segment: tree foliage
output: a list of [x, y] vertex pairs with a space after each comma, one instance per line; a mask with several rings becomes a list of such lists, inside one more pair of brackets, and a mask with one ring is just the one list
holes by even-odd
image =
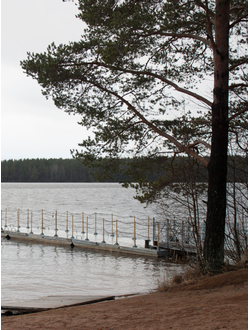
[[[78, 0], [79, 17], [85, 24], [81, 41], [62, 45], [51, 44], [45, 53], [38, 54], [28, 53], [28, 58], [20, 63], [27, 74], [37, 80], [42, 88], [42, 93], [47, 97], [52, 97], [56, 106], [70, 113], [80, 113], [82, 117], [80, 124], [92, 129], [92, 134], [80, 144], [82, 150], [73, 152], [76, 158], [82, 158], [86, 165], [96, 165], [103, 155], [111, 159], [109, 170], [116, 168], [120, 158], [129, 155], [141, 159], [145, 165], [145, 159], [150, 161], [166, 155], [187, 154], [208, 168], [209, 178], [207, 224], [207, 238], [205, 244], [205, 258], [208, 268], [218, 269], [224, 258], [223, 254], [226, 201], [226, 188], [228, 137], [240, 154], [246, 149], [246, 140], [241, 138], [246, 135], [247, 105], [247, 0], [180, 0], [176, 1], [164, 0]], [[159, 187], [164, 188], [164, 178], [160, 178]], [[218, 237], [213, 237], [213, 232], [218, 232]]]
[[[210, 153], [212, 92], [213, 84], [208, 82], [214, 71], [213, 47], [214, 41], [214, 15], [215, 5], [214, 1], [204, 2], [196, 1], [79, 1], [79, 18], [87, 24], [82, 40], [65, 45], [50, 45], [46, 53], [40, 54], [29, 53], [27, 60], [22, 62], [22, 66], [28, 75], [32, 76], [42, 87], [43, 94], [47, 97], [51, 96], [58, 107], [70, 113], [78, 112], [83, 116], [80, 124], [93, 129], [95, 137], [84, 140], [81, 144], [83, 153], [77, 151], [76, 156], [83, 157], [86, 162], [104, 156], [115, 157], [129, 154], [149, 157], [170, 152], [184, 152], [190, 154], [204, 164], [209, 164], [206, 157]], [[230, 127], [237, 132], [246, 122], [247, 55], [245, 49], [247, 3], [243, 1], [231, 3], [231, 30], [232, 40], [230, 56]]]

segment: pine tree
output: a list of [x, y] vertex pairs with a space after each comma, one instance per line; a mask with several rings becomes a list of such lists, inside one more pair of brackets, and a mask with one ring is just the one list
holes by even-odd
[[[86, 165], [96, 165], [98, 160], [105, 155], [110, 159], [109, 169], [117, 168], [120, 157], [130, 155], [152, 163], [165, 155], [188, 154], [207, 167], [209, 179], [207, 209], [206, 232], [204, 251], [204, 267], [210, 270], [219, 270], [224, 260], [224, 234], [225, 226], [228, 131], [237, 132], [245, 124], [247, 111], [247, 55], [246, 48], [247, 26], [247, 1], [211, 0], [142, 0], [78, 0], [79, 18], [86, 24], [81, 41], [57, 46], [52, 43], [44, 54], [28, 53], [27, 59], [21, 62], [22, 68], [41, 85], [43, 94], [47, 97], [52, 97], [56, 106], [70, 113], [79, 113], [83, 116], [80, 124], [92, 129], [93, 135], [81, 142], [82, 151], [75, 151], [75, 157], [82, 158]], [[188, 134], [190, 139], [183, 139]]]

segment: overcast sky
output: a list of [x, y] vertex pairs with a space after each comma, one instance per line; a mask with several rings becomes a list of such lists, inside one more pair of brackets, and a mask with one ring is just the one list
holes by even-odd
[[[80, 149], [79, 145], [90, 133], [76, 122], [81, 120], [79, 116], [69, 115], [55, 107], [52, 100], [46, 100], [41, 93], [41, 89], [36, 80], [25, 76], [19, 62], [26, 59], [28, 52], [40, 53], [46, 51], [48, 45], [53, 42], [57, 44], [80, 40], [84, 27], [84, 23], [75, 17], [78, 11], [74, 1], [50, 0], [1, 0], [1, 7], [1, 134], [1, 159], [48, 158], [71, 158], [70, 149]], [[207, 81], [202, 83], [202, 87], [205, 97], [211, 98], [211, 88], [208, 88], [212, 80], [211, 76]], [[186, 109], [189, 109], [188, 98], [179, 95], [181, 99], [185, 100]], [[191, 109], [201, 109], [192, 100]]]
[[60, 0], [1, 0], [1, 7], [1, 159], [46, 158], [71, 158], [70, 149], [76, 149], [78, 145], [89, 133], [81, 126], [77, 124], [81, 117], [69, 115], [55, 107], [52, 101], [45, 99], [37, 82], [24, 74], [19, 61], [26, 59], [26, 52], [44, 52], [49, 44], [55, 42], [56, 44], [79, 40], [83, 32], [83, 22], [76, 18], [77, 8], [73, 1], [64, 2]]

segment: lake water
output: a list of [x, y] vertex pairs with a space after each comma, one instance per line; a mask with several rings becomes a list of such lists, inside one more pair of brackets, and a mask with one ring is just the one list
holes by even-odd
[[[158, 260], [151, 258], [115, 255], [110, 253], [88, 251], [80, 249], [31, 244], [9, 241], [2, 239], [2, 260], [1, 264], [2, 280], [2, 303], [8, 303], [22, 301], [49, 295], [68, 295], [72, 294], [79, 295], [123, 295], [133, 293], [143, 293], [156, 289], [159, 282], [164, 279], [170, 280], [173, 274], [182, 272], [185, 266], [168, 263], [164, 260]], [[113, 214], [114, 218], [131, 219], [135, 218], [146, 222], [154, 217], [155, 213], [153, 208], [145, 208], [137, 201], [133, 199], [134, 190], [122, 188], [118, 183], [1, 183], [1, 206], [2, 210], [8, 209], [8, 220], [16, 221], [16, 211], [20, 208], [20, 214], [26, 214], [27, 209], [39, 214], [42, 209], [53, 218], [56, 209], [63, 214], [67, 212], [77, 215], [83, 212], [90, 216], [97, 212], [99, 218]]]

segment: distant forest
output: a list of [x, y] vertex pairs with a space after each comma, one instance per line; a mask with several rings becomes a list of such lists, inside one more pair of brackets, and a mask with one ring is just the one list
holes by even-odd
[[95, 180], [90, 173], [89, 169], [84, 166], [81, 162], [74, 159], [22, 159], [20, 160], [7, 160], [1, 161], [1, 182], [94, 182]]
[[[97, 169], [90, 169], [83, 165], [79, 160], [73, 159], [63, 159], [33, 159], [7, 160], [1, 161], [1, 182], [93, 182], [97, 181], [91, 173], [95, 173]], [[239, 157], [235, 157], [229, 162], [235, 165], [230, 167], [228, 172], [230, 177], [234, 176], [234, 180], [240, 182], [247, 181], [247, 161]], [[129, 179], [125, 174], [117, 173], [113, 174], [112, 179], [105, 180], [111, 182], [116, 182], [125, 181]], [[206, 169], [202, 166], [199, 170], [199, 174], [196, 181], [207, 181], [207, 176]], [[153, 181], [159, 178], [163, 173], [157, 173], [151, 170], [146, 176], [147, 180], [151, 180]], [[170, 167], [171, 159], [164, 163], [164, 173], [170, 173], [171, 171]], [[174, 181], [176, 182], [185, 180], [178, 170], [176, 171]], [[177, 160], [177, 164], [182, 167], [185, 162], [185, 158], [179, 157]], [[123, 168], [126, 170], [128, 162], [131, 162], [131, 159], [124, 159]]]

